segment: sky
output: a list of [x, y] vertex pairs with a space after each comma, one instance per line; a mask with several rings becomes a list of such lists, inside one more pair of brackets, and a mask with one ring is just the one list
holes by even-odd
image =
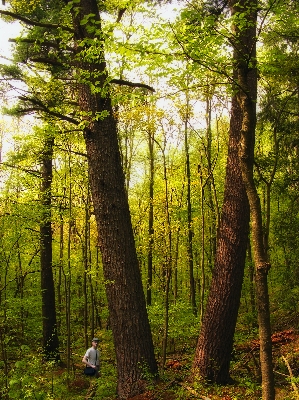
[[[0, 18], [0, 64], [8, 64], [11, 57], [11, 52], [13, 44], [9, 42], [9, 38], [14, 38], [18, 36], [21, 30], [21, 26], [18, 22], [8, 23], [4, 21]], [[1, 161], [5, 161], [5, 154], [7, 150], [11, 148], [12, 141], [12, 137], [15, 131], [15, 124], [12, 118], [1, 113], [1, 108], [5, 105], [0, 91], [0, 150], [1, 152], [0, 157]], [[5, 9], [5, 6], [1, 5], [1, 9]], [[1, 180], [1, 171], [0, 173], [0, 182]]]
[[12, 43], [10, 43], [8, 39], [17, 37], [19, 35], [21, 28], [20, 24], [18, 22], [8, 23], [0, 19], [0, 54], [1, 58], [0, 63], [4, 62], [2, 57], [4, 56], [6, 57], [10, 57]]

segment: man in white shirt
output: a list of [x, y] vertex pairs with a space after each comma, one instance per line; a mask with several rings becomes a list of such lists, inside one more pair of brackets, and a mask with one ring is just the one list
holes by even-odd
[[95, 370], [94, 376], [99, 377], [100, 361], [100, 353], [98, 349], [99, 338], [93, 338], [92, 341], [92, 347], [88, 348], [82, 360], [83, 363], [88, 367], [94, 368]]

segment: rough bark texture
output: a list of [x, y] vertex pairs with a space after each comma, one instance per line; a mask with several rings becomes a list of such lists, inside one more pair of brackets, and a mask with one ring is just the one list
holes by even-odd
[[[116, 353], [118, 377], [117, 393], [120, 399], [126, 399], [142, 392], [141, 379], [149, 373], [156, 374], [157, 368], [141, 279], [136, 252], [123, 171], [118, 143], [116, 122], [113, 116], [111, 102], [107, 88], [101, 91], [92, 92], [92, 84], [97, 82], [97, 89], [103, 89], [106, 84], [107, 77], [103, 51], [98, 49], [98, 58], [91, 62], [87, 55], [84, 60], [84, 52], [80, 53], [81, 71], [89, 75], [89, 83], [81, 83], [79, 87], [79, 102], [81, 111], [92, 114], [86, 118], [86, 126], [84, 133], [88, 159], [90, 183], [95, 215], [97, 222], [100, 246], [102, 257], [108, 303]], [[89, 37], [94, 38], [94, 33], [86, 29], [87, 25], [80, 24], [84, 15], [93, 14], [98, 34], [101, 28], [98, 9], [96, 0], [81, 0], [73, 15], [76, 44]], [[89, 43], [85, 42], [85, 50], [88, 50]], [[77, 51], [82, 51], [82, 42]]]
[[238, 153], [238, 146], [240, 137], [241, 121], [240, 107], [235, 96], [232, 101], [232, 106], [230, 126], [230, 136], [225, 185], [224, 202], [219, 230], [215, 264], [212, 281], [202, 326], [197, 345], [193, 368], [193, 378], [199, 375], [212, 382], [226, 384], [230, 381], [229, 370], [234, 334], [240, 299], [244, 270], [246, 250], [248, 238], [249, 212], [249, 207], [246, 194], [241, 175]]
[[59, 360], [59, 342], [58, 340], [55, 301], [55, 292], [52, 267], [52, 237], [51, 214], [51, 194], [52, 172], [53, 137], [51, 137], [44, 141], [45, 143], [42, 160], [41, 180], [41, 198], [42, 214], [40, 228], [40, 254], [41, 276], [42, 309], [43, 327], [43, 348], [44, 358], [47, 360], [52, 359]]

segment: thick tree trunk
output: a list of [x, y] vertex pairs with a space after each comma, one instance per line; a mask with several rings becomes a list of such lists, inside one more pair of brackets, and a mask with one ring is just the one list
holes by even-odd
[[236, 97], [234, 97], [232, 103], [229, 146], [225, 185], [224, 201], [218, 236], [217, 248], [212, 280], [201, 331], [198, 341], [193, 366], [193, 376], [200, 375], [209, 381], [224, 384], [230, 381], [229, 369], [234, 335], [241, 293], [248, 236], [249, 214], [248, 202], [242, 179], [238, 154], [238, 148], [242, 118]]
[[[109, 94], [107, 90], [107, 76], [103, 50], [97, 47], [97, 58], [89, 58], [90, 43], [94, 43], [95, 29], [98, 37], [102, 40], [99, 12], [96, 0], [81, 0], [74, 8], [73, 16], [76, 42], [81, 45], [78, 49], [78, 57], [81, 69], [77, 71], [86, 81], [79, 84], [79, 103], [82, 113], [86, 113], [84, 135], [88, 159], [90, 183], [95, 215], [98, 227], [99, 241], [102, 257], [108, 303], [116, 353], [118, 377], [118, 383], [117, 392], [120, 399], [126, 399], [142, 391], [141, 380], [145, 373], [150, 374], [157, 374], [157, 368], [141, 279], [136, 252], [123, 170], [121, 164], [121, 158], [118, 143], [116, 122], [114, 118]], [[93, 15], [94, 24], [82, 25], [83, 17]]]
[[42, 309], [43, 327], [43, 348], [44, 358], [47, 360], [52, 359], [59, 360], [59, 342], [58, 340], [55, 301], [55, 292], [52, 265], [52, 237], [51, 214], [51, 194], [52, 172], [52, 159], [54, 138], [50, 136], [45, 141], [42, 159], [42, 167], [41, 176], [42, 180], [41, 187], [41, 200], [42, 212], [40, 228], [40, 254], [41, 276]]

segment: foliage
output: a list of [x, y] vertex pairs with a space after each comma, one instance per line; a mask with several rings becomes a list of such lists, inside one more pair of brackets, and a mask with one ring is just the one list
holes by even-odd
[[[87, 385], [79, 372], [42, 364], [39, 355], [41, 339], [41, 294], [39, 289], [40, 155], [44, 135], [50, 131], [55, 135], [54, 170], [52, 193], [53, 264], [56, 292], [59, 336], [61, 340], [62, 360], [66, 361], [66, 335], [70, 334], [76, 353], [72, 364], [80, 363], [86, 339], [96, 330], [106, 339], [102, 376], [97, 388], [97, 398], [113, 398], [116, 381], [112, 340], [109, 331], [109, 316], [88, 179], [87, 163], [82, 135], [85, 115], [78, 109], [76, 80], [90, 83], [90, 75], [75, 75], [75, 64], [82, 59], [89, 62], [100, 58], [104, 47], [109, 74], [104, 92], [110, 91], [118, 123], [119, 139], [139, 262], [145, 291], [147, 287], [147, 263], [151, 245], [154, 265], [152, 288], [153, 304], [148, 309], [157, 358], [161, 353], [165, 312], [166, 258], [171, 256], [171, 283], [169, 312], [168, 353], [189, 358], [181, 377], [188, 371], [200, 325], [200, 315], [195, 316], [191, 310], [187, 244], [188, 223], [187, 212], [187, 184], [184, 133], [186, 127], [191, 168], [192, 233], [197, 305], [204, 304], [213, 267], [214, 246], [217, 227], [217, 211], [221, 210], [226, 159], [231, 88], [231, 52], [229, 29], [232, 20], [220, 2], [193, 1], [177, 5], [177, 11], [169, 4], [159, 8], [155, 2], [127, 1], [112, 1], [102, 6], [103, 36], [99, 35], [91, 14], [81, 22], [95, 32], [88, 53], [82, 41], [78, 58], [73, 58], [74, 50], [71, 38], [69, 7], [62, 1], [30, 1], [12, 0], [10, 11], [44, 25], [24, 24], [24, 31], [16, 41], [13, 65], [1, 65], [2, 91], [22, 80], [26, 88], [18, 93], [20, 102], [9, 110], [16, 119], [25, 114], [35, 114], [26, 130], [22, 127], [11, 139], [8, 127], [1, 140], [11, 140], [11, 150], [1, 156], [1, 177], [5, 174], [0, 193], [0, 238], [1, 366], [7, 373], [1, 373], [1, 397], [37, 399], [80, 398]], [[270, 287], [272, 318], [275, 327], [298, 326], [298, 186], [298, 6], [295, 1], [261, 2], [258, 50], [259, 89], [255, 179], [261, 197], [266, 221], [268, 200], [270, 205], [269, 253], [271, 258]], [[236, 336], [237, 343], [256, 335], [256, 311], [254, 307], [254, 286], [249, 252]], [[228, 398], [260, 398], [255, 376], [244, 376], [243, 370], [236, 392], [223, 393]], [[150, 171], [148, 137], [154, 137], [154, 198], [149, 198]], [[113, 83], [113, 78], [145, 83], [155, 88], [154, 94], [141, 87], [128, 87]], [[219, 388], [211, 388], [198, 381], [194, 389], [212, 398]], [[154, 232], [148, 231], [148, 210], [152, 201], [154, 212]], [[102, 77], [95, 74], [92, 89], [97, 94]], [[176, 393], [177, 398], [186, 398], [186, 390], [181, 386]], [[67, 322], [67, 301], [69, 295], [71, 308], [70, 322]], [[172, 248], [167, 246], [169, 233], [172, 239]], [[242, 14], [233, 17], [242, 23]], [[166, 224], [166, 203], [169, 218]], [[87, 317], [87, 332], [83, 327]], [[23, 346], [14, 354], [20, 342]]]

